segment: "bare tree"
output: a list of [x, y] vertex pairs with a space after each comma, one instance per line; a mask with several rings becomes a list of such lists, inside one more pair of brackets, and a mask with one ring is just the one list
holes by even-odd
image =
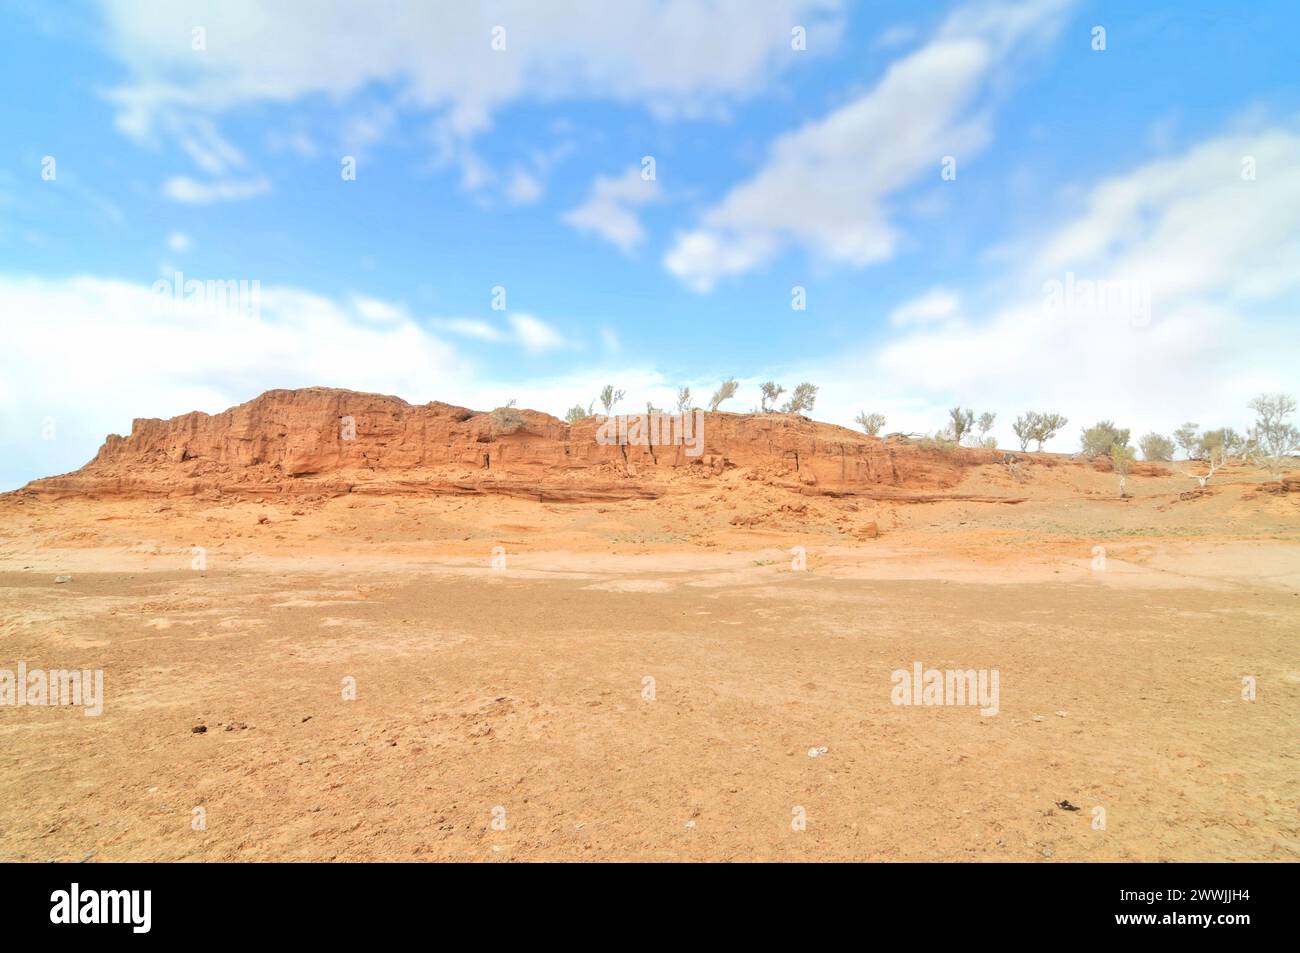
[[1273, 479], [1280, 482], [1283, 459], [1300, 449], [1300, 430], [1285, 420], [1296, 411], [1296, 401], [1290, 395], [1279, 393], [1274, 395], [1263, 394], [1252, 400], [1248, 406], [1257, 413], [1256, 425], [1250, 429], [1249, 437], [1255, 458], [1267, 466]]
[[782, 393], [786, 393], [785, 388], [772, 381], [766, 381], [761, 386], [761, 395], [760, 410], [765, 413], [775, 409], [776, 402]]
[[721, 383], [720, 387], [714, 393], [710, 399], [709, 406], [711, 411], [716, 412], [722, 403], [734, 397], [738, 387], [737, 382], [733, 379], [727, 379]]
[[1203, 449], [1198, 459], [1204, 460], [1208, 468], [1208, 472], [1202, 475], [1194, 474], [1187, 474], [1197, 479], [1200, 489], [1205, 489], [1212, 478], [1219, 469], [1227, 463], [1231, 456], [1229, 445], [1225, 442], [1212, 442], [1207, 449]]
[[855, 420], [863, 429], [866, 434], [872, 436], [877, 436], [887, 421], [884, 415], [878, 413], [866, 414], [865, 411], [859, 413]]
[[677, 399], [676, 406], [678, 414], [686, 412], [690, 408], [691, 394], [689, 387], [680, 387], [677, 393]]

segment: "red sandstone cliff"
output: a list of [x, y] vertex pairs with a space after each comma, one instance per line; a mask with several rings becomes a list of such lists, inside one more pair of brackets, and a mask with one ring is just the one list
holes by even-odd
[[745, 467], [808, 492], [902, 498], [931, 495], [957, 485], [966, 467], [994, 461], [995, 452], [973, 450], [937, 451], [902, 442], [888, 443], [843, 428], [792, 415], [703, 413], [703, 449], [694, 457], [682, 446], [604, 445], [597, 441], [598, 417], [570, 425], [547, 414], [521, 409], [518, 421], [503, 422], [486, 413], [437, 402], [415, 406], [395, 397], [318, 387], [298, 390], [274, 390], [216, 415], [195, 412], [167, 420], [136, 419], [129, 436], [110, 435], [94, 459], [75, 473], [35, 481], [22, 491], [52, 497], [73, 495], [95, 497], [239, 493], [257, 495], [418, 492], [501, 493], [544, 499], [577, 500], [659, 496], [734, 467]]

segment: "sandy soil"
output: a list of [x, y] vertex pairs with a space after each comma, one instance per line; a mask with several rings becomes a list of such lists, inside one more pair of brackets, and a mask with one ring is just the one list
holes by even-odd
[[[99, 718], [68, 707], [0, 707], [0, 860], [438, 859], [1295, 860], [1300, 857], [1300, 651], [1300, 499], [1259, 492], [1260, 473], [1231, 472], [1205, 496], [1183, 500], [1187, 478], [1131, 478], [1136, 499], [1116, 500], [1112, 475], [1064, 467], [1036, 474], [1025, 503], [947, 502], [903, 505], [799, 495], [730, 473], [703, 491], [644, 502], [547, 504], [492, 497], [346, 497], [324, 500], [0, 501], [0, 667], [103, 669], [106, 699]], [[893, 705], [891, 673], [920, 661], [926, 668], [998, 670], [999, 714], [984, 718], [975, 706]], [[986, 467], [962, 490], [1014, 497], [1009, 478]], [[1256, 700], [1242, 699], [1244, 677], [1255, 678]]]

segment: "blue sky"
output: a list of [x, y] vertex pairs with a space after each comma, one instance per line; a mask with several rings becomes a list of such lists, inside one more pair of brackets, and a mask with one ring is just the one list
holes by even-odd
[[[221, 410], [272, 387], [341, 386], [488, 408], [509, 400], [559, 415], [609, 382], [628, 390], [628, 409], [668, 404], [681, 383], [703, 400], [722, 377], [737, 376], [742, 390], [724, 409], [751, 410], [763, 379], [820, 384], [815, 417], [850, 426], [859, 409], [886, 413], [889, 430], [934, 431], [955, 402], [999, 414], [995, 433], [1010, 446], [1013, 417], [1030, 408], [1064, 411], [1072, 424], [1050, 449], [1073, 449], [1079, 425], [1110, 417], [1139, 433], [1194, 421], [1246, 428], [1246, 402], [1260, 390], [1300, 390], [1297, 305], [1300, 297], [1300, 8], [1289, 2], [1071, 2], [1067, 0], [852, 4], [821, 0], [724, 3], [245, 4], [125, 2], [8, 5], [0, 43], [0, 324], [0, 489], [84, 464], [108, 432], [128, 433], [132, 417]], [[189, 279], [259, 282], [258, 308], [159, 312], [153, 285], [180, 271]], [[1147, 315], [1045, 309], [1043, 284], [1069, 275], [1150, 293]], [[806, 289], [807, 310], [791, 309], [794, 287]], [[355, 181], [340, 175], [346, 156], [356, 159]]]

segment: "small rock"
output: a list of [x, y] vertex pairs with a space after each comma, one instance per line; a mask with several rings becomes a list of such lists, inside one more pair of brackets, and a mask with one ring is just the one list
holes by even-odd
[[56, 584], [69, 583], [73, 581], [73, 577], [70, 575], [58, 575], [54, 580]]
[[828, 753], [828, 747], [824, 746], [810, 748], [807, 755], [811, 758], [815, 758]]
[[1056, 806], [1066, 811], [1076, 812], [1081, 809], [1067, 800], [1063, 800], [1059, 802], [1056, 802]]
[[206, 733], [208, 729], [206, 725], [197, 725], [192, 728], [192, 732], [197, 734]]
[[1064, 710], [1058, 710], [1054, 713], [1059, 717], [1066, 717], [1068, 714], [1068, 712]]
[[1045, 720], [1043, 716], [1039, 715], [1034, 715], [1032, 720], [1036, 722], [1042, 722]]

